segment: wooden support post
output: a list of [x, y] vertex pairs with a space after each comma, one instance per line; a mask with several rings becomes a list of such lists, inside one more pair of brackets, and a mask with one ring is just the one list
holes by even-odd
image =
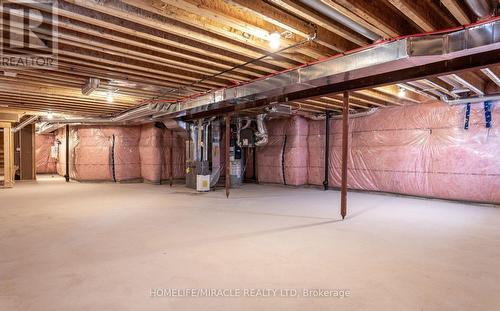
[[325, 192], [329, 187], [329, 141], [330, 135], [329, 137], [330, 127], [330, 111], [326, 111], [325, 116], [325, 147], [324, 158], [325, 156], [324, 163], [324, 179], [323, 184]]
[[341, 213], [342, 219], [346, 219], [345, 218], [347, 211], [347, 178], [348, 172], [347, 168], [348, 156], [348, 136], [349, 126], [348, 122], [349, 104], [349, 92], [345, 91], [343, 95], [343, 100], [342, 123], [342, 151], [341, 189]]
[[13, 142], [13, 137], [10, 123], [2, 123], [3, 133], [3, 152], [4, 161], [3, 165], [4, 169], [4, 187], [9, 188], [13, 187], [14, 182], [13, 173], [14, 175], [13, 168], [13, 157], [14, 153]]
[[66, 182], [70, 182], [69, 166], [70, 168], [69, 161], [70, 158], [69, 153], [70, 155], [69, 148], [70, 150], [69, 145], [70, 138], [69, 140], [70, 135], [69, 130], [69, 123], [68, 125], [67, 123], [65, 132], [66, 148], [66, 156], [65, 175]]
[[230, 165], [230, 143], [231, 129], [230, 131], [231, 123], [231, 116], [232, 115], [228, 114], [225, 117], [225, 162], [226, 168], [225, 181], [226, 197], [229, 197], [231, 184]]

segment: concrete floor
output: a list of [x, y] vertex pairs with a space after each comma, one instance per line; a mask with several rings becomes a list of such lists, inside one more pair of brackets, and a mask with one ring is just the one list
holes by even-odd
[[[199, 195], [181, 186], [170, 187], [141, 184], [67, 184], [58, 179], [45, 178], [37, 183], [17, 183], [15, 188], [0, 190], [0, 310], [121, 310], [431, 310], [500, 310], [498, 291], [500, 279], [500, 208], [366, 193], [349, 193], [349, 218], [339, 222], [338, 211], [339, 193], [334, 191], [325, 192], [315, 189], [292, 189], [279, 186], [249, 185], [233, 191], [228, 200], [221, 191]], [[246, 289], [319, 289], [347, 289], [351, 294], [348, 298], [264, 297], [175, 298], [169, 297], [150, 297], [151, 288], [171, 289], [182, 288]]]

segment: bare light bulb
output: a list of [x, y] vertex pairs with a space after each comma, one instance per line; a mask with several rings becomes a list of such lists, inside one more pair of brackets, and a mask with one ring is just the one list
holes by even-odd
[[278, 32], [274, 32], [270, 34], [268, 39], [269, 41], [269, 45], [272, 50], [276, 50], [279, 49], [281, 41], [281, 36]]
[[53, 113], [51, 112], [47, 112], [47, 115], [46, 116], [48, 120], [52, 120], [53, 118]]
[[107, 95], [107, 101], [108, 103], [112, 103], [114, 99], [113, 96], [113, 95], [110, 91]]
[[403, 96], [404, 98], [406, 94], [406, 90], [405, 89], [401, 87], [402, 88], [399, 88], [398, 96], [402, 98]]

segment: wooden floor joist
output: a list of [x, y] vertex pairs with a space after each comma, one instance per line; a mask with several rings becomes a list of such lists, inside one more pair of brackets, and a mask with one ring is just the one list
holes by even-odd
[[[160, 97], [165, 100], [177, 100], [204, 92], [250, 81], [308, 62], [317, 60], [373, 43], [370, 39], [301, 1], [291, 0], [256, 1], [246, 0], [115, 0], [99, 1], [77, 0], [58, 0], [57, 20], [48, 18], [33, 32], [46, 42], [53, 42], [51, 27], [58, 27], [58, 67], [23, 70], [0, 67], [1, 109], [20, 110], [43, 113], [49, 111], [57, 111], [82, 115], [110, 114], [132, 108], [150, 99]], [[431, 1], [390, 0], [384, 1], [354, 0], [318, 0], [330, 9], [385, 39], [392, 37], [465, 24], [475, 20], [467, 6], [456, 0], [441, 1], [441, 7]], [[376, 107], [413, 104], [441, 93], [453, 98], [454, 81], [435, 78], [423, 84], [434, 89], [409, 88], [404, 98], [398, 97], [398, 87], [394, 85], [380, 89], [351, 92], [350, 107], [356, 111]], [[328, 109], [341, 109], [343, 99], [333, 95], [302, 100], [293, 104], [300, 112], [321, 113]], [[491, 82], [489, 77], [481, 73], [458, 75], [460, 85], [476, 93], [483, 92]], [[256, 61], [252, 60], [273, 51], [269, 41], [269, 33], [280, 33], [280, 48], [295, 44], [315, 35], [314, 39], [284, 52]], [[100, 88], [91, 96], [81, 96], [81, 88], [90, 77], [100, 79]], [[35, 9], [47, 18], [53, 10], [47, 3], [22, 2], [19, 7]], [[22, 33], [23, 26], [1, 20], [4, 28]], [[115, 93], [113, 103], [107, 102], [106, 97], [109, 92]], [[22, 14], [16, 10], [10, 14]]]

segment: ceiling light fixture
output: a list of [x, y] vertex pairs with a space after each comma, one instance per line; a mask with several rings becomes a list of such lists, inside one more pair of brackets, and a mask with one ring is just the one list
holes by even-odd
[[53, 114], [50, 110], [49, 112], [47, 112], [46, 116], [48, 120], [52, 120], [53, 118]]
[[401, 98], [406, 96], [406, 89], [402, 87], [399, 88], [398, 96]]
[[278, 50], [281, 44], [281, 37], [280, 33], [276, 32], [272, 32], [274, 33], [269, 34], [268, 41], [269, 39], [269, 45], [272, 50]]
[[107, 97], [107, 102], [109, 103], [113, 103], [114, 99], [113, 97], [114, 97], [112, 92], [110, 92], [112, 91], [108, 92]]

